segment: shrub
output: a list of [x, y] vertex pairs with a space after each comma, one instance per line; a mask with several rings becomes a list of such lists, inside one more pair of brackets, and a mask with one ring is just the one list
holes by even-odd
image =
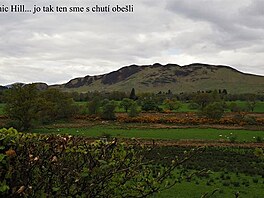
[[120, 106], [120, 107], [125, 109], [126, 114], [127, 113], [133, 102], [133, 100], [128, 98], [125, 98], [121, 101]]
[[138, 106], [136, 102], [132, 102], [131, 107], [130, 105], [129, 114], [128, 112], [129, 117], [134, 117], [138, 116], [140, 111], [138, 110]]
[[4, 129], [0, 130], [0, 163], [1, 167], [0, 172], [0, 197], [111, 197], [145, 197], [159, 191], [170, 187], [167, 179], [174, 169], [185, 161], [190, 158], [186, 155], [182, 160], [176, 159], [168, 166], [157, 169], [145, 160], [143, 162], [144, 154], [150, 149], [139, 145], [127, 145], [123, 143], [119, 143], [115, 140], [108, 142], [97, 141], [90, 144], [86, 138], [69, 136], [25, 134], [20, 133], [11, 128], [10, 130]]
[[202, 115], [204, 115], [208, 118], [219, 120], [223, 115], [224, 113], [224, 109], [222, 104], [220, 103], [213, 103], [206, 106], [206, 107], [202, 109]]
[[143, 100], [141, 105], [141, 109], [144, 111], [154, 111], [159, 110], [159, 108], [157, 104], [156, 104], [154, 100], [150, 99], [145, 99], [147, 100]]
[[106, 103], [102, 108], [102, 112], [101, 116], [103, 119], [112, 120], [116, 119], [115, 112], [116, 105], [114, 101], [110, 101]]
[[232, 186], [236, 187], [240, 187], [240, 183], [237, 181], [235, 181], [231, 183], [234, 185]]
[[5, 111], [8, 116], [16, 123], [17, 128], [24, 131], [28, 130], [37, 124], [42, 123], [46, 124], [60, 119], [68, 119], [74, 116], [78, 109], [74, 102], [69, 94], [63, 93], [56, 89], [49, 89], [45, 91], [39, 92], [34, 84], [22, 86], [20, 85], [16, 85], [6, 92], [5, 99], [6, 97], [6, 104]]
[[236, 103], [232, 102], [229, 106], [230, 111], [233, 112], [241, 112], [242, 110], [242, 108]]
[[224, 186], [230, 186], [230, 181], [223, 181], [222, 184]]
[[248, 115], [244, 117], [243, 120], [243, 121], [247, 123], [247, 124], [254, 125], [256, 124], [256, 120], [255, 117], [249, 116]]
[[252, 179], [253, 183], [258, 183], [258, 179], [259, 178], [255, 177]]
[[99, 98], [94, 98], [93, 100], [87, 103], [88, 113], [90, 115], [95, 115], [99, 113], [100, 106], [100, 102]]
[[199, 109], [200, 106], [196, 103], [190, 103], [188, 106], [189, 109], [194, 110]]

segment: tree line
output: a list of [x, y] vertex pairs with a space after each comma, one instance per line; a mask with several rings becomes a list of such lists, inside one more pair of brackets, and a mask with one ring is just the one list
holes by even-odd
[[28, 130], [33, 127], [38, 125], [51, 123], [62, 119], [66, 120], [71, 118], [78, 114], [85, 114], [98, 116], [103, 119], [114, 120], [116, 116], [115, 112], [117, 108], [121, 108], [129, 115], [127, 116], [135, 117], [139, 115], [140, 111], [147, 112], [151, 112], [176, 111], [180, 109], [183, 101], [189, 103], [188, 108], [192, 110], [196, 110], [200, 116], [205, 116], [214, 119], [220, 119], [226, 111], [236, 112], [253, 111], [260, 96], [253, 94], [244, 94], [239, 97], [246, 100], [246, 106], [244, 107], [239, 106], [235, 101], [227, 105], [228, 95], [226, 91], [199, 92], [190, 94], [180, 98], [181, 95], [174, 94], [169, 90], [166, 92], [156, 94], [152, 93], [145, 93], [137, 94], [135, 89], [133, 88], [129, 94], [121, 92], [112, 92], [108, 94], [97, 92], [89, 93], [89, 97], [86, 98], [86, 105], [79, 106], [75, 103], [76, 99], [75, 97], [76, 93], [72, 93], [62, 92], [57, 89], [49, 89], [42, 91], [38, 90], [34, 84], [30, 84], [28, 85], [15, 85], [10, 89], [4, 91], [1, 96], [6, 104], [4, 110], [6, 114], [11, 120], [9, 125], [23, 131]]

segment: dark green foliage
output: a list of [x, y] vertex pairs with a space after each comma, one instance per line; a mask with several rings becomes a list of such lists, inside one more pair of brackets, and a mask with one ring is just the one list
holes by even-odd
[[254, 94], [247, 94], [246, 97], [247, 102], [246, 106], [248, 111], [252, 111], [253, 112], [255, 108], [256, 104], [256, 95]]
[[89, 115], [95, 115], [99, 113], [100, 107], [100, 99], [96, 97], [92, 100], [93, 101], [88, 102], [87, 107], [88, 107], [88, 111]]
[[38, 96], [38, 92], [35, 86], [36, 85], [28, 85], [24, 86], [20, 85], [14, 85], [10, 90], [6, 91], [5, 96], [6, 105], [4, 110], [9, 117], [13, 120], [14, 127], [15, 127], [21, 130], [27, 130], [32, 127], [35, 121], [39, 118], [39, 114], [41, 110], [41, 108], [42, 102]]
[[197, 103], [191, 102], [188, 106], [188, 107], [190, 110], [194, 110], [199, 109], [199, 105]]
[[244, 116], [242, 120], [249, 124], [249, 125], [253, 125], [257, 124], [257, 122], [255, 118], [255, 117], [247, 115], [245, 116]]
[[259, 178], [255, 177], [252, 179], [253, 183], [258, 183], [258, 179]]
[[201, 110], [202, 115], [204, 115], [209, 118], [214, 119], [219, 119], [223, 116], [224, 112], [224, 108], [222, 103], [216, 102], [211, 104], [210, 104], [206, 106], [206, 107]]
[[181, 107], [181, 103], [180, 102], [175, 100], [165, 99], [164, 102], [165, 107], [170, 110], [177, 110]]
[[56, 120], [64, 119], [68, 119], [72, 117], [76, 114], [77, 110], [77, 106], [74, 103], [73, 99], [66, 93], [64, 93], [56, 89], [49, 89], [45, 91], [40, 93], [40, 99], [42, 102], [40, 116], [41, 114], [41, 121], [45, 123], [46, 122], [52, 122]]
[[162, 110], [154, 100], [150, 98], [148, 98], [144, 100], [141, 102], [141, 109], [144, 111], [162, 111]]
[[175, 159], [169, 166], [157, 168], [145, 160], [143, 161], [145, 153], [151, 152], [151, 148], [142, 147], [139, 145], [127, 145], [123, 143], [119, 143], [115, 140], [108, 142], [97, 141], [90, 144], [87, 139], [79, 137], [50, 135], [22, 134], [13, 129], [2, 129], [0, 132], [0, 163], [1, 167], [0, 172], [0, 197], [83, 197], [106, 197], [110, 198], [133, 197], [146, 197], [152, 194], [168, 188], [176, 184], [167, 180], [170, 176], [175, 180], [172, 173], [175, 168], [187, 160], [189, 156], [184, 157], [182, 161]]
[[130, 106], [128, 115], [131, 117], [135, 117], [139, 115], [140, 111], [139, 112], [139, 108], [136, 102], [132, 102], [131, 106]]
[[133, 102], [133, 100], [128, 98], [125, 98], [121, 101], [120, 106], [122, 108], [124, 108], [126, 113], [128, 112], [128, 110], [131, 106]]
[[212, 94], [208, 93], [199, 93], [194, 97], [193, 102], [197, 104], [198, 104], [201, 109], [205, 108], [206, 106], [214, 101], [213, 98]]
[[138, 98], [136, 95], [135, 90], [136, 89], [132, 88], [129, 98], [133, 100], [137, 100]]
[[59, 119], [68, 119], [72, 117], [76, 112], [77, 108], [74, 104], [73, 100], [65, 93], [63, 93], [55, 89], [49, 89], [40, 93], [36, 88], [35, 85], [14, 85], [11, 89], [6, 92], [5, 97], [6, 104], [5, 111], [9, 118], [13, 120], [13, 126], [23, 131], [30, 129], [34, 124], [43, 123], [47, 123], [52, 122]]
[[112, 120], [116, 119], [115, 112], [116, 105], [115, 101], [108, 101], [107, 103], [103, 105], [102, 110], [101, 116], [103, 119]]
[[242, 110], [242, 109], [237, 103], [233, 102], [231, 104], [230, 102], [229, 108], [231, 112], [241, 112]]
[[246, 106], [246, 110], [249, 111], [253, 112], [255, 108], [256, 104], [256, 101], [247, 101]]

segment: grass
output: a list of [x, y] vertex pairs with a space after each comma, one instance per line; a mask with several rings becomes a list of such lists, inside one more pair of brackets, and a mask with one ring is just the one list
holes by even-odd
[[84, 128], [69, 128], [47, 129], [48, 128], [37, 129], [32, 132], [43, 133], [47, 133], [79, 135], [90, 137], [99, 137], [103, 134], [107, 134], [113, 137], [131, 138], [133, 137], [137, 138], [154, 139], [161, 139], [178, 140], [182, 139], [205, 140], [226, 140], [244, 142], [255, 142], [258, 137], [264, 140], [264, 131], [236, 130], [228, 130], [210, 129], [212, 128], [204, 129], [195, 128], [183, 129], [136, 129], [122, 128], [106, 126], [94, 126], [96, 127]]
[[[257, 104], [256, 105], [254, 109], [254, 112], [259, 113], [263, 113], [264, 111], [264, 102], [259, 101], [255, 103]], [[246, 101], [237, 101], [233, 102], [227, 102], [227, 105], [230, 105], [231, 103], [235, 103], [240, 107], [245, 108], [247, 103]]]
[[[235, 197], [235, 193], [239, 191], [239, 198], [255, 198], [264, 197], [264, 191], [260, 190], [264, 188], [264, 179], [259, 176], [253, 177], [242, 174], [229, 173], [225, 175], [225, 179], [220, 176], [225, 174], [222, 172], [218, 172], [212, 174], [208, 177], [199, 178], [195, 176], [190, 182], [184, 181], [178, 183], [173, 187], [158, 194], [153, 196], [155, 198], [191, 198], [189, 197], [195, 198], [199, 198], [206, 193], [209, 195], [205, 197], [222, 198], [226, 198]], [[218, 189], [213, 196], [209, 196], [215, 189]], [[252, 180], [255, 179], [255, 182]]]

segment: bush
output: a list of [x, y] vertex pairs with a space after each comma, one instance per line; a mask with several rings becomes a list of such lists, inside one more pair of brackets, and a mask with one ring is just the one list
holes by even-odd
[[160, 109], [157, 104], [156, 104], [154, 100], [150, 99], [149, 99], [142, 101], [141, 108], [143, 111], [157, 111], [157, 110], [159, 111]]
[[102, 112], [101, 116], [103, 119], [112, 120], [116, 119], [115, 112], [116, 105], [114, 101], [110, 101], [106, 103], [102, 108]]
[[6, 92], [5, 95], [6, 102], [5, 111], [9, 118], [16, 123], [16, 127], [22, 131], [26, 131], [33, 127], [34, 125], [42, 123], [46, 124], [61, 119], [68, 119], [74, 116], [77, 111], [77, 107], [72, 99], [67, 93], [63, 93], [56, 89], [49, 89], [45, 91], [41, 92], [38, 91], [35, 85], [32, 84], [23, 86], [21, 85], [16, 85]]
[[253, 183], [258, 183], [258, 179], [259, 178], [255, 177], [252, 179]]
[[232, 186], [236, 187], [240, 187], [240, 183], [237, 181], [235, 181], [231, 183], [234, 185]]
[[237, 103], [233, 102], [229, 105], [229, 108], [232, 113], [233, 112], [241, 112], [242, 110], [242, 109]]
[[224, 112], [224, 108], [222, 104], [220, 103], [213, 103], [206, 106], [206, 107], [202, 109], [202, 115], [204, 115], [208, 118], [219, 120], [223, 116]]
[[128, 112], [129, 117], [134, 117], [138, 116], [140, 111], [137, 109], [139, 108], [136, 102], [132, 102], [131, 107], [130, 105], [129, 114]]
[[230, 186], [230, 181], [223, 181], [222, 184], [224, 186]]
[[87, 139], [80, 137], [53, 135], [45, 135], [27, 134], [19, 133], [12, 128], [8, 130], [4, 129], [0, 130], [0, 163], [1, 167], [0, 172], [0, 197], [111, 197], [145, 197], [166, 188], [170, 187], [167, 178], [175, 168], [186, 160], [184, 156], [182, 161], [176, 159], [168, 166], [157, 169], [145, 160], [143, 162], [144, 155], [150, 149], [139, 145], [127, 145], [123, 143], [119, 143], [115, 140], [108, 142], [97, 141], [89, 144]]
[[257, 123], [255, 117], [250, 116], [246, 115], [243, 119], [243, 121], [247, 123], [247, 124], [254, 125]]
[[194, 110], [199, 109], [200, 106], [196, 103], [190, 103], [188, 106], [189, 109]]
[[87, 103], [88, 110], [88, 114], [91, 115], [95, 115], [99, 113], [100, 105], [100, 99], [98, 98], [94, 98], [93, 100]]

